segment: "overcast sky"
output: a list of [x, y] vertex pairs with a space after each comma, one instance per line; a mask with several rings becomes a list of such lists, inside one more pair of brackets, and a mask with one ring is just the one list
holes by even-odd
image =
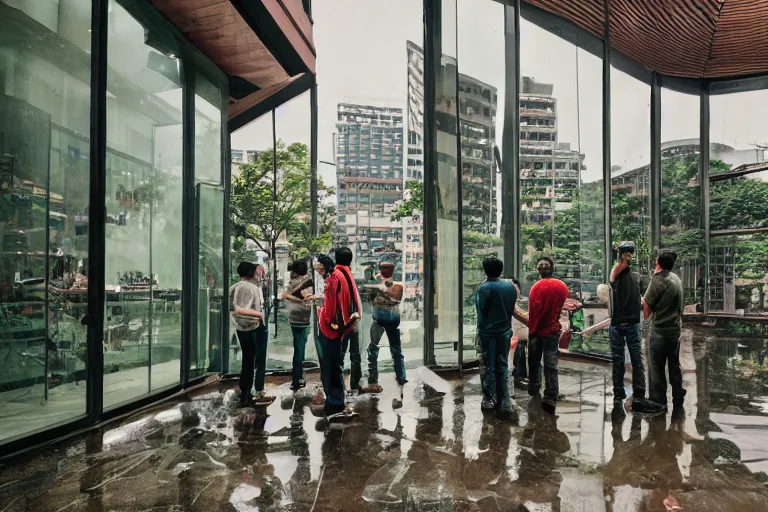
[[[313, 3], [314, 31], [317, 59], [319, 126], [318, 155], [320, 161], [333, 161], [332, 137], [335, 130], [337, 104], [343, 102], [407, 108], [407, 76], [406, 41], [411, 40], [423, 47], [422, 2], [418, 0], [323, 0]], [[553, 84], [558, 107], [558, 139], [585, 154], [584, 181], [599, 180], [603, 172], [601, 143], [602, 63], [600, 59], [522, 19], [521, 24], [521, 73], [542, 82]], [[501, 145], [504, 105], [504, 25], [503, 6], [491, 0], [458, 0], [458, 16], [443, 16], [443, 53], [458, 57], [459, 71], [498, 88], [497, 123], [497, 144]], [[612, 76], [612, 164], [630, 170], [650, 161], [650, 87], [614, 69]], [[750, 149], [753, 142], [768, 142], [768, 90], [727, 96], [711, 97], [711, 141], [725, 143], [740, 149]], [[664, 90], [662, 94], [662, 141], [699, 137], [699, 98]], [[288, 142], [299, 141], [310, 144], [309, 97], [308, 93], [277, 109], [277, 136]], [[232, 134], [232, 147], [236, 149], [264, 149], [272, 146], [271, 117], [267, 115]], [[325, 180], [335, 184], [335, 167], [319, 163], [319, 171]]]

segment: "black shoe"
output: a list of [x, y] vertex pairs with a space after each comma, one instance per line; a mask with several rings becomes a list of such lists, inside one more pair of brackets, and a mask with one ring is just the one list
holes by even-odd
[[402, 386], [408, 382], [408, 380], [404, 378], [397, 378], [397, 384]]
[[496, 400], [492, 398], [484, 398], [481, 404], [481, 410], [486, 411], [491, 411], [496, 409]]
[[541, 390], [528, 388], [528, 392], [527, 390], [529, 396], [534, 397], [540, 396], [540, 391]]
[[679, 407], [683, 405], [687, 391], [688, 390], [683, 389], [681, 395], [679, 396], [673, 396], [673, 407]]
[[650, 400], [643, 398], [639, 397], [632, 400], [632, 408], [633, 412], [644, 414], [654, 415], [658, 414], [662, 414], [666, 412], [667, 408], [665, 404], [660, 404]]
[[244, 395], [239, 398], [237, 408], [243, 408], [252, 407], [255, 405], [253, 399], [250, 395]]
[[555, 414], [556, 406], [556, 402], [553, 400], [549, 398], [544, 398], [542, 401], [542, 409], [546, 412], [553, 415]]

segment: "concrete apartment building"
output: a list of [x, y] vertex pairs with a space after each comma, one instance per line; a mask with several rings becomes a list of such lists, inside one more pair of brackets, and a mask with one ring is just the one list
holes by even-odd
[[337, 178], [337, 212], [338, 217], [336, 241], [354, 247], [354, 258], [353, 271], [357, 277], [364, 277], [365, 264], [380, 260], [382, 254], [402, 251], [403, 228], [401, 222], [392, 221], [391, 217], [395, 203], [403, 199], [403, 157], [404, 153], [403, 134], [403, 109], [342, 103], [338, 105], [337, 131], [335, 143]]
[[536, 224], [551, 220], [558, 210], [570, 208], [575, 192], [579, 189], [580, 175], [584, 158], [577, 150], [572, 150], [569, 143], [558, 142], [557, 117], [557, 101], [553, 94], [553, 84], [537, 83], [533, 77], [523, 77], [520, 98], [520, 168], [521, 190], [521, 222]]

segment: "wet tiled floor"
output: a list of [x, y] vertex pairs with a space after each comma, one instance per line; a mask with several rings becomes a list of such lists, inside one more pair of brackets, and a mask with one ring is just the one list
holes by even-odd
[[[746, 362], [762, 363], [760, 351], [736, 342], [733, 354], [722, 346], [730, 342], [688, 332], [683, 341], [682, 357], [688, 397], [684, 408], [653, 418], [613, 411], [609, 366], [561, 360], [561, 392], [565, 394], [554, 417], [542, 411], [540, 401], [516, 389], [517, 419], [505, 422], [480, 412], [481, 391], [479, 374], [438, 376], [425, 369], [408, 370], [409, 383], [400, 389], [391, 374], [382, 375], [383, 394], [353, 397], [352, 406], [360, 415], [356, 422], [329, 426], [308, 412], [311, 389], [293, 395], [286, 382], [271, 382], [271, 390], [279, 399], [265, 411], [235, 410], [233, 383], [218, 383], [109, 427], [0, 468], [0, 511], [62, 511], [155, 510], [250, 511], [420, 510], [641, 511], [665, 510], [664, 500], [671, 496], [686, 510], [768, 511], [768, 490], [765, 486], [768, 437], [768, 418], [762, 408], [762, 374]], [[734, 373], [747, 366], [751, 374]]]

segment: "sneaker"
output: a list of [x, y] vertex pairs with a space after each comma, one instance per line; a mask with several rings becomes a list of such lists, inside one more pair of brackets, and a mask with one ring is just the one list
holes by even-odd
[[396, 380], [398, 385], [402, 386], [408, 382], [408, 380], [404, 378], [397, 378]]
[[666, 405], [660, 404], [644, 398], [638, 397], [632, 401], [632, 408], [633, 412], [637, 413], [653, 415], [661, 414], [665, 413], [667, 409]]
[[544, 398], [542, 401], [542, 409], [546, 412], [550, 414], [554, 414], [556, 409], [556, 402], [553, 400], [549, 398]]
[[267, 394], [264, 390], [258, 392], [253, 399], [253, 403], [257, 405], [268, 405], [275, 401], [275, 397]]
[[367, 386], [361, 386], [357, 389], [359, 389], [359, 394], [372, 393], [383, 393], [383, 387], [377, 384], [370, 384]]
[[245, 408], [254, 406], [252, 397], [249, 395], [241, 395], [238, 401], [237, 409], [238, 408]]
[[291, 388], [294, 392], [302, 388], [306, 387], [306, 380], [304, 379], [300, 379], [299, 381], [295, 382], [292, 383]]
[[532, 397], [535, 397], [540, 396], [540, 391], [541, 390], [528, 388], [528, 395]]
[[484, 398], [481, 404], [481, 410], [486, 411], [491, 411], [496, 409], [496, 400], [492, 398]]

